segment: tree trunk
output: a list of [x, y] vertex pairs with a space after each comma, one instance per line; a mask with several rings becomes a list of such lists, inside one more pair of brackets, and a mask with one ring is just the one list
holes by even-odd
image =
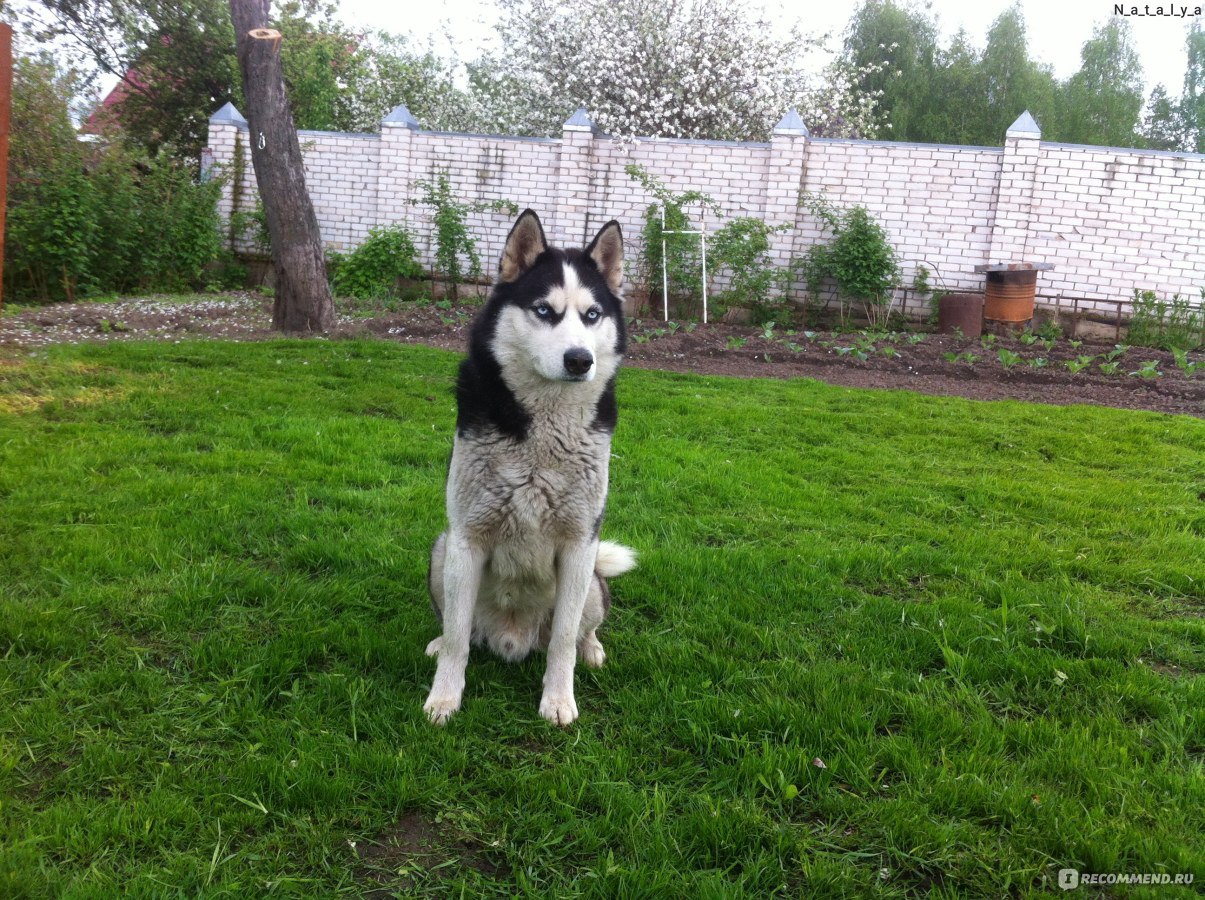
[[314, 210], [306, 188], [303, 161], [292, 115], [286, 96], [279, 52], [281, 35], [267, 28], [269, 0], [230, 0], [239, 63], [245, 92], [253, 168], [266, 217], [277, 279], [274, 308], [274, 328], [289, 332], [326, 332], [335, 324], [335, 314], [325, 270], [321, 238]]

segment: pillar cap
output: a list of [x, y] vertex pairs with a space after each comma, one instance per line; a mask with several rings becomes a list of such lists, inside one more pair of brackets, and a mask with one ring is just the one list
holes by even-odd
[[1006, 133], [1006, 137], [1021, 137], [1032, 138], [1041, 136], [1041, 128], [1028, 110], [1025, 110], [1009, 127]]
[[809, 137], [810, 133], [796, 109], [791, 108], [774, 128], [772, 133], [776, 136], [798, 136]]
[[209, 118], [209, 123], [213, 124], [227, 122], [242, 125], [248, 124], [246, 119], [231, 102], [228, 102], [223, 106]]
[[575, 131], [596, 133], [598, 129], [594, 122], [590, 119], [586, 109], [580, 106], [567, 121], [563, 125], [563, 131]]
[[400, 125], [412, 130], [418, 131], [420, 127], [419, 123], [404, 104], [397, 104], [382, 121], [382, 125]]

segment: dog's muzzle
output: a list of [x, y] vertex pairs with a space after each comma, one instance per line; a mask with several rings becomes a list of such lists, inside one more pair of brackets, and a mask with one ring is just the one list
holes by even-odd
[[564, 369], [571, 378], [581, 378], [587, 375], [594, 363], [593, 354], [583, 346], [565, 351], [563, 359]]

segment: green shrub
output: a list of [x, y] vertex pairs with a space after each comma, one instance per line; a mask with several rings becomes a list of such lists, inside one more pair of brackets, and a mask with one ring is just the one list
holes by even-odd
[[770, 226], [760, 219], [749, 217], [733, 219], [714, 235], [710, 242], [718, 268], [727, 267], [731, 274], [730, 286], [719, 299], [723, 303], [749, 308], [758, 324], [772, 319], [780, 302], [783, 274], [773, 266], [769, 256], [771, 235], [787, 230], [790, 226]]
[[228, 223], [229, 242], [232, 253], [243, 250], [254, 256], [266, 259], [271, 257], [271, 239], [267, 224], [266, 212], [261, 201], [257, 200], [255, 207], [250, 210], [239, 210], [231, 214]]
[[77, 86], [71, 74], [60, 71], [46, 55], [18, 58], [15, 63], [11, 136], [5, 278], [5, 295], [27, 301], [73, 300], [95, 294], [192, 289], [202, 285], [205, 267], [219, 255], [221, 243], [217, 207], [221, 183], [195, 184], [192, 172], [163, 153], [153, 158], [117, 144], [100, 147], [77, 140], [67, 110]]
[[370, 229], [367, 239], [350, 254], [331, 253], [328, 257], [328, 271], [331, 281], [332, 292], [338, 296], [348, 296], [360, 299], [376, 299], [395, 293], [399, 279], [421, 278], [422, 270], [412, 238], [404, 228], [396, 226]]
[[[165, 154], [161, 154], [148, 164], [123, 165], [110, 154], [110, 161], [120, 167], [115, 179], [116, 190], [110, 196], [117, 197], [124, 186], [121, 180], [130, 172], [143, 173], [131, 185], [138, 225], [132, 232], [126, 248], [140, 290], [186, 291], [202, 283], [206, 266], [219, 257], [223, 248], [221, 222], [217, 210], [221, 189], [221, 181], [195, 182], [191, 171]], [[112, 217], [106, 210], [101, 219], [102, 228], [109, 228]], [[108, 280], [116, 285], [119, 274], [114, 271]]]
[[1170, 301], [1160, 299], [1154, 291], [1134, 291], [1127, 334], [1127, 341], [1133, 345], [1161, 348], [1167, 350], [1191, 350], [1205, 345], [1205, 289], [1201, 289], [1202, 304], [1196, 307], [1187, 299], [1176, 293]]
[[218, 183], [195, 184], [191, 172], [164, 154], [150, 160], [120, 147], [109, 147], [86, 159], [67, 153], [40, 172], [40, 178], [18, 185], [9, 209], [6, 278], [11, 295], [35, 301], [72, 300], [97, 293], [188, 290], [202, 285], [204, 268], [221, 254], [222, 242], [216, 206], [220, 188]]
[[45, 302], [56, 300], [74, 301], [79, 296], [99, 289], [92, 277], [91, 264], [97, 239], [99, 203], [92, 185], [81, 169], [68, 160], [55, 163], [52, 168], [45, 169], [40, 183], [15, 185], [8, 213], [6, 238], [5, 295], [12, 298]]
[[79, 141], [70, 122], [69, 105], [78, 88], [73, 74], [59, 70], [50, 56], [20, 57], [15, 61], [11, 136], [5, 278], [5, 296], [39, 303], [101, 294], [192, 289], [202, 285], [207, 265], [219, 256], [221, 245], [217, 207], [221, 183], [195, 183], [193, 173], [164, 153], [152, 158], [118, 144], [99, 146]]
[[476, 250], [476, 244], [466, 225], [467, 215], [488, 211], [517, 215], [519, 207], [510, 200], [499, 200], [465, 203], [456, 199], [452, 192], [449, 173], [441, 171], [433, 181], [419, 181], [416, 185], [423, 195], [414, 203], [430, 206], [434, 210], [435, 246], [433, 277], [442, 278], [450, 284], [452, 299], [458, 298], [458, 288], [466, 276], [476, 278], [481, 274], [481, 262]]
[[813, 299], [819, 294], [825, 279], [832, 279], [836, 283], [839, 301], [852, 300], [861, 303], [868, 318], [874, 326], [884, 325], [889, 315], [892, 295], [900, 275], [898, 260], [885, 231], [862, 205], [841, 211], [822, 198], [807, 193], [800, 200], [821, 222], [823, 229], [833, 234], [828, 244], [814, 244], [800, 266]]

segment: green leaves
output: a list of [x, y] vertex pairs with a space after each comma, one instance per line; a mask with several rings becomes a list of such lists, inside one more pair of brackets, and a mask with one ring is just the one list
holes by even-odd
[[1065, 361], [1065, 368], [1074, 375], [1086, 368], [1096, 359], [1095, 355], [1080, 354], [1074, 359]]
[[784, 273], [772, 265], [769, 254], [771, 236], [789, 230], [789, 225], [771, 226], [756, 217], [742, 217], [731, 221], [711, 237], [708, 244], [713, 248], [718, 265], [728, 267], [730, 274], [730, 282], [724, 298], [729, 304], [742, 306], [769, 316], [775, 293], [780, 292]]
[[390, 294], [395, 290], [399, 279], [421, 277], [422, 271], [410, 234], [401, 226], [371, 229], [368, 239], [348, 255], [333, 254], [330, 259], [332, 272], [331, 277], [332, 292], [339, 296], [349, 296], [361, 299], [374, 299]]
[[40, 301], [67, 300], [104, 292], [173, 291], [192, 289], [201, 285], [205, 267], [219, 256], [222, 244], [216, 207], [219, 193], [219, 182], [194, 183], [192, 172], [163, 153], [152, 159], [117, 144], [87, 155], [77, 146], [60, 147], [33, 172], [15, 184], [11, 195], [6, 251], [7, 289], [17, 297]]
[[1152, 359], [1142, 363], [1138, 369], [1130, 373], [1131, 376], [1139, 377], [1147, 379], [1162, 377], [1162, 373], [1158, 368], [1158, 361]]
[[1063, 120], [1061, 141], [1109, 146], [1138, 146], [1143, 144], [1138, 132], [1143, 101], [1142, 69], [1135, 46], [1131, 27], [1127, 19], [1115, 18], [1095, 28], [1092, 38], [1082, 46], [1080, 70], [1070, 78], [1064, 90], [1062, 116]]
[[1205, 345], [1205, 288], [1202, 288], [1200, 305], [1178, 294], [1167, 300], [1161, 299], [1155, 291], [1134, 291], [1126, 339], [1133, 345], [1154, 347], [1171, 350], [1178, 349], [1191, 350]]
[[1004, 348], [1000, 348], [997, 352], [997, 357], [1002, 366], [1006, 369], [1010, 369], [1021, 363], [1024, 359], [1017, 353]]
[[889, 311], [893, 290], [900, 276], [898, 259], [885, 231], [862, 205], [843, 211], [819, 195], [803, 194], [799, 202], [820, 221], [823, 229], [834, 235], [828, 244], [816, 244], [811, 247], [800, 265], [810, 293], [816, 299], [827, 279], [835, 280], [839, 297], [861, 302], [872, 323], [881, 325]]
[[457, 297], [457, 288], [466, 276], [475, 277], [481, 274], [481, 265], [475, 242], [465, 223], [466, 217], [473, 213], [491, 211], [513, 216], [518, 213], [518, 207], [512, 200], [497, 200], [466, 204], [456, 199], [452, 192], [449, 174], [445, 171], [439, 173], [433, 181], [419, 181], [416, 185], [423, 195], [415, 203], [433, 208], [432, 223], [435, 229], [435, 261], [433, 275], [447, 280], [451, 284], [453, 298]]
[[[641, 237], [641, 248], [638, 265], [641, 280], [649, 287], [650, 299], [661, 296], [668, 286], [669, 298], [686, 304], [685, 314], [693, 314], [703, 288], [701, 246], [698, 236], [679, 232], [698, 230], [698, 224], [693, 222], [685, 207], [699, 205], [718, 215], [720, 210], [713, 199], [697, 190], [674, 194], [666, 184], [636, 164], [628, 164], [624, 171], [659, 201], [647, 207]], [[664, 243], [665, 279], [662, 273]]]

